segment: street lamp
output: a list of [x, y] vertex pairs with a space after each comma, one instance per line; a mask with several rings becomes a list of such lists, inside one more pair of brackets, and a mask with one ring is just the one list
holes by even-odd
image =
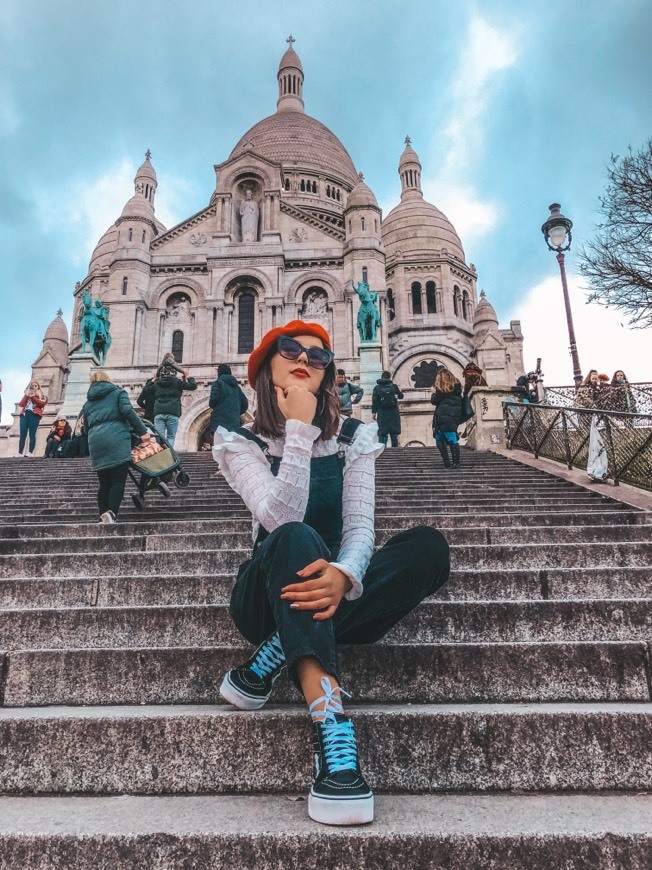
[[565, 217], [560, 210], [561, 206], [557, 202], [549, 205], [550, 215], [546, 221], [541, 227], [548, 249], [557, 252], [557, 259], [560, 271], [565, 305], [571, 357], [573, 365], [573, 375], [576, 388], [582, 384], [582, 377], [569, 298], [566, 276], [564, 251], [570, 250], [572, 235], [571, 230], [573, 225], [571, 220]]

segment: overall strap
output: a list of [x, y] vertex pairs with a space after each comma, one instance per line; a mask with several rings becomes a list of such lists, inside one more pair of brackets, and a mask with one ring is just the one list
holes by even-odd
[[349, 417], [343, 423], [337, 438], [337, 443], [341, 445], [349, 446], [353, 441], [358, 428], [363, 425], [361, 420], [356, 419]]

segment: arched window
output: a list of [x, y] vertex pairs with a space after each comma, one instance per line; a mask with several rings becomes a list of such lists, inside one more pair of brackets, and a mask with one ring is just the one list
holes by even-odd
[[183, 363], [183, 358], [184, 334], [181, 330], [174, 330], [172, 337], [172, 353], [177, 363]]
[[338, 189], [336, 193], [336, 197], [338, 202], [340, 201], [340, 190]]
[[422, 315], [421, 286], [419, 282], [415, 282], [411, 285], [412, 307], [412, 311], [413, 315]]
[[302, 179], [300, 183], [300, 190], [305, 192], [305, 180]]
[[459, 300], [460, 292], [459, 288], [456, 284], [453, 289], [453, 304], [454, 312], [455, 316], [459, 316], [459, 307], [460, 309]]
[[131, 242], [133, 238], [133, 230], [131, 227], [128, 232], [128, 241]]
[[462, 296], [462, 315], [465, 320], [469, 320], [469, 296], [467, 290], [465, 289]]
[[146, 238], [146, 232], [144, 229], [142, 232], [142, 240], [141, 240], [144, 245]]
[[387, 293], [387, 298], [389, 317], [390, 322], [395, 318], [395, 301], [392, 288], [388, 288]]
[[312, 184], [312, 192], [316, 194], [317, 192], [317, 185], [316, 181], [313, 181]]
[[128, 285], [128, 279], [127, 277], [123, 277], [122, 284], [122, 295], [127, 295]]
[[326, 189], [326, 193], [327, 197], [330, 197], [331, 195], [331, 190], [330, 185], [327, 185]]
[[362, 270], [362, 281], [366, 283], [368, 283], [368, 272], [367, 267], [363, 267]]
[[435, 283], [432, 281], [428, 281], [426, 284], [426, 301], [427, 313], [430, 314], [436, 313], [436, 300]]
[[252, 292], [245, 291], [240, 296], [238, 302], [238, 354], [251, 353], [254, 348], [254, 328], [255, 298]]
[[377, 233], [378, 231], [378, 223], [377, 219], [374, 219], [374, 232]]
[[352, 221], [353, 220], [349, 219], [349, 233], [353, 232], [352, 231]]
[[428, 389], [434, 385], [435, 379], [439, 369], [444, 368], [437, 361], [433, 360], [424, 361], [414, 368], [411, 379], [414, 384], [414, 388], [419, 389]]
[[363, 217], [361, 217], [361, 230], [364, 231], [365, 229], [365, 218]]
[[285, 180], [285, 190], [288, 191], [290, 190], [290, 179], [288, 178], [286, 179]]

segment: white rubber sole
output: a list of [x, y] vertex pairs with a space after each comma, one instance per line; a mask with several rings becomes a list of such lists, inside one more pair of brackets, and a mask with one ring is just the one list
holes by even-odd
[[239, 709], [251, 711], [260, 709], [267, 703], [268, 698], [263, 699], [250, 697], [244, 694], [233, 685], [229, 678], [229, 673], [227, 673], [222, 682], [219, 692], [220, 696], [226, 701]]
[[308, 800], [308, 812], [311, 819], [322, 824], [346, 826], [368, 824], [374, 821], [374, 795], [368, 797], [344, 800], [340, 799], [328, 799], [315, 796], [310, 792]]

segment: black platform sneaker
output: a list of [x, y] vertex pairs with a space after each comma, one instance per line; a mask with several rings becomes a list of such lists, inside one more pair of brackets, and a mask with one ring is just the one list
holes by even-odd
[[[312, 716], [326, 716], [322, 721], [313, 721], [313, 736], [315, 767], [314, 781], [309, 794], [308, 811], [312, 819], [323, 824], [338, 825], [349, 825], [368, 824], [374, 820], [374, 797], [360, 770], [354, 726], [350, 718], [343, 713], [340, 699], [332, 693], [341, 691], [330, 687], [330, 681], [326, 680], [328, 686], [325, 697], [311, 705]], [[315, 712], [312, 708], [324, 700], [323, 710]]]
[[262, 644], [258, 648], [249, 660], [242, 665], [227, 672], [220, 688], [220, 695], [229, 703], [243, 710], [256, 710], [262, 708], [271, 696], [274, 684], [285, 666], [285, 658], [278, 633], [275, 633]]

